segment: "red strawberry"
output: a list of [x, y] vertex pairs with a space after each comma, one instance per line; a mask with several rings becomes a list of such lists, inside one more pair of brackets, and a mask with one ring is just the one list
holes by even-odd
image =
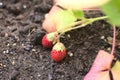
[[64, 45], [62, 45], [64, 44], [59, 42], [55, 44], [51, 52], [51, 56], [54, 61], [59, 62], [65, 58], [66, 54], [66, 49]]
[[56, 32], [51, 33], [47, 34], [43, 37], [42, 42], [43, 47], [50, 48], [53, 46], [53, 42], [55, 41], [56, 37], [57, 35], [58, 37], [58, 33]]

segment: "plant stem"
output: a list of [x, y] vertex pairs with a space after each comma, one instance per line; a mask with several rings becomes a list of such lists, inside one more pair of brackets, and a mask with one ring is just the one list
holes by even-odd
[[[73, 23], [70, 27], [70, 24], [69, 27], [64, 28], [64, 31], [63, 29], [59, 30], [61, 34], [65, 34], [63, 33], [76, 29], [84, 27], [87, 25], [92, 23], [98, 20], [100, 20], [108, 18], [107, 16], [104, 16], [95, 18], [88, 19], [84, 19], [84, 20]], [[79, 25], [80, 26], [75, 26], [75, 25]], [[74, 26], [76, 27], [73, 27]]]
[[78, 26], [69, 28], [65, 30], [62, 32], [60, 33], [63, 34], [66, 32], [76, 29], [84, 27], [92, 22], [87, 22]]
[[88, 19], [89, 20], [92, 22], [99, 20], [105, 19], [109, 17], [107, 16], [103, 16], [101, 17], [100, 17]]
[[68, 25], [63, 28], [63, 27], [57, 30], [57, 31], [61, 33], [63, 31], [67, 29], [69, 29], [74, 26], [77, 25], [79, 25], [85, 22], [81, 21], [78, 21], [73, 23], [72, 23]]
[[116, 28], [117, 27], [113, 26], [113, 40], [111, 53], [113, 56], [114, 53], [116, 40]]

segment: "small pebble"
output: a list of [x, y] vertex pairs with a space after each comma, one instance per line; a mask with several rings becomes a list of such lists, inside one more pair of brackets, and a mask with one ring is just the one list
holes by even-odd
[[1, 64], [0, 62], [0, 66], [3, 66], [2, 62]]
[[6, 65], [3, 65], [3, 67], [6, 67]]
[[20, 20], [24, 18], [24, 16], [23, 15], [19, 15], [15, 18], [19, 20]]
[[101, 39], [105, 39], [105, 36], [101, 36]]
[[111, 44], [112, 44], [112, 42], [113, 38], [111, 37], [107, 37], [108, 43]]
[[110, 47], [106, 49], [109, 51], [112, 49]]
[[25, 45], [24, 50], [29, 51], [30, 51], [31, 47], [30, 49], [30, 46], [26, 46]]
[[38, 74], [38, 78], [39, 77], [42, 75]]
[[13, 43], [13, 46], [16, 46], [16, 43]]
[[8, 46], [10, 46], [9, 42], [7, 45]]
[[0, 1], [0, 7], [4, 6], [3, 5], [2, 1], [1, 3]]
[[28, 7], [25, 5], [23, 5], [23, 8], [26, 9]]
[[7, 51], [3, 51], [4, 55], [6, 52]]
[[15, 63], [15, 61], [12, 61], [12, 65], [16, 64]]
[[10, 51], [9, 54], [13, 54], [15, 52]]
[[6, 53], [9, 53], [9, 50], [6, 50]]
[[69, 35], [71, 34], [66, 35], [68, 36], [68, 38], [72, 37]]
[[45, 18], [47, 18], [48, 14], [45, 14]]
[[73, 53], [72, 52], [68, 52], [68, 54], [71, 58], [73, 55]]
[[5, 37], [8, 37], [8, 33], [5, 33]]
[[32, 49], [33, 52], [37, 51], [35, 50], [37, 49]]
[[24, 44], [20, 44], [23, 46], [24, 46]]

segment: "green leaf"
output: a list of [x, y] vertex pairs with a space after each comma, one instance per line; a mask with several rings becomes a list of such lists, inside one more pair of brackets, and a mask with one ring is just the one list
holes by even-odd
[[103, 11], [109, 18], [110, 23], [114, 25], [120, 26], [120, 0], [112, 0], [110, 1], [106, 4], [101, 7]]
[[72, 11], [73, 10], [61, 10], [55, 14], [54, 20], [57, 21], [56, 24], [57, 31], [62, 32], [62, 31], [71, 27], [73, 26], [67, 26], [73, 23], [77, 20]]
[[83, 19], [84, 17], [84, 12], [80, 10], [76, 10], [78, 11], [73, 11], [74, 14], [77, 19]]
[[113, 67], [111, 71], [112, 71], [112, 73], [114, 80], [120, 80], [120, 61], [117, 61]]
[[120, 62], [118, 60], [113, 67], [112, 70], [114, 71], [118, 70], [116, 71], [120, 70]]

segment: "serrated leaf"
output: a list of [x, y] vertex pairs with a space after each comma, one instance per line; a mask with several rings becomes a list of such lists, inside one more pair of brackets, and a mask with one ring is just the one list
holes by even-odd
[[113, 71], [118, 70], [120, 70], [120, 62], [118, 60], [113, 67], [112, 69]]
[[[66, 29], [71, 26], [67, 26], [74, 22], [77, 20], [73, 13], [71, 10], [61, 10], [55, 14], [54, 20], [56, 22], [56, 29], [57, 29], [57, 31], [60, 31]], [[72, 27], [72, 26], [71, 27]]]
[[110, 1], [106, 4], [101, 7], [103, 11], [109, 18], [111, 24], [116, 24], [114, 25], [120, 26], [120, 0], [112, 0]]
[[84, 18], [84, 12], [80, 10], [76, 10], [78, 11], [73, 11], [74, 14], [77, 19], [81, 19]]

